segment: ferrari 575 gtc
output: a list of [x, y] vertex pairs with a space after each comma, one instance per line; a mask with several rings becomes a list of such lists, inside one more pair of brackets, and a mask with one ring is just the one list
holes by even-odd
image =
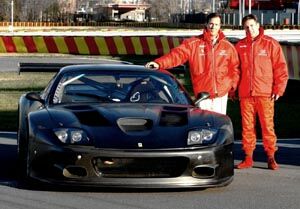
[[154, 188], [191, 188], [224, 186], [229, 184], [233, 179], [234, 172], [233, 159], [233, 130], [231, 121], [228, 116], [200, 109], [195, 104], [208, 97], [205, 92], [195, 103], [181, 84], [168, 72], [155, 71], [147, 69], [142, 66], [123, 64], [99, 64], [97, 65], [75, 65], [62, 68], [53, 78], [42, 92], [32, 92], [22, 95], [19, 102], [18, 157], [23, 177], [53, 184], [64, 185], [111, 187]]

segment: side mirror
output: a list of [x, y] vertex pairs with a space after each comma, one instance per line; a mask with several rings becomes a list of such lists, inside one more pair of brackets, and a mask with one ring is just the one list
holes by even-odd
[[41, 98], [39, 93], [35, 92], [31, 92], [26, 94], [26, 98], [33, 101], [37, 101], [43, 104], [45, 104], [45, 101]]
[[195, 102], [195, 106], [199, 106], [199, 103], [204, 100], [210, 97], [210, 94], [207, 92], [200, 92], [197, 96], [197, 98]]

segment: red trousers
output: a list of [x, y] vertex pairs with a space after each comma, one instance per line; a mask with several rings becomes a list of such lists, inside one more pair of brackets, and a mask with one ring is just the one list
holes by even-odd
[[242, 143], [243, 149], [246, 155], [252, 155], [254, 150], [256, 146], [256, 133], [255, 129], [256, 121], [256, 116], [258, 115], [259, 120], [262, 132], [262, 137], [264, 149], [268, 156], [272, 156], [277, 149], [276, 144], [277, 139], [274, 128], [274, 100], [268, 97], [251, 97], [249, 98], [241, 98], [240, 102], [242, 121]]

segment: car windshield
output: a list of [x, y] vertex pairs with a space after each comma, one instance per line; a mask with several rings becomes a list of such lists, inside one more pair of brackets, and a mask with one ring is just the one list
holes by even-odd
[[183, 105], [191, 104], [191, 100], [186, 93], [176, 81], [169, 75], [157, 73], [146, 73], [132, 72], [128, 73], [122, 72], [93, 71], [95, 72], [73, 73], [66, 73], [60, 80], [57, 85], [52, 101], [53, 104], [70, 103], [88, 103], [92, 102], [109, 103], [157, 103], [180, 104], [185, 104]]

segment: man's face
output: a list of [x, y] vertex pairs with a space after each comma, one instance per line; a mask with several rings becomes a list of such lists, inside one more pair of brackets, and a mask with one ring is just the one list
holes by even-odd
[[259, 35], [259, 23], [257, 22], [253, 19], [251, 19], [247, 20], [244, 24], [244, 27], [245, 31], [249, 33], [250, 34], [252, 38], [254, 38]]
[[213, 17], [215, 18], [211, 18], [207, 24], [207, 28], [209, 32], [210, 32], [213, 37], [217, 36], [221, 26], [221, 19], [218, 17]]

